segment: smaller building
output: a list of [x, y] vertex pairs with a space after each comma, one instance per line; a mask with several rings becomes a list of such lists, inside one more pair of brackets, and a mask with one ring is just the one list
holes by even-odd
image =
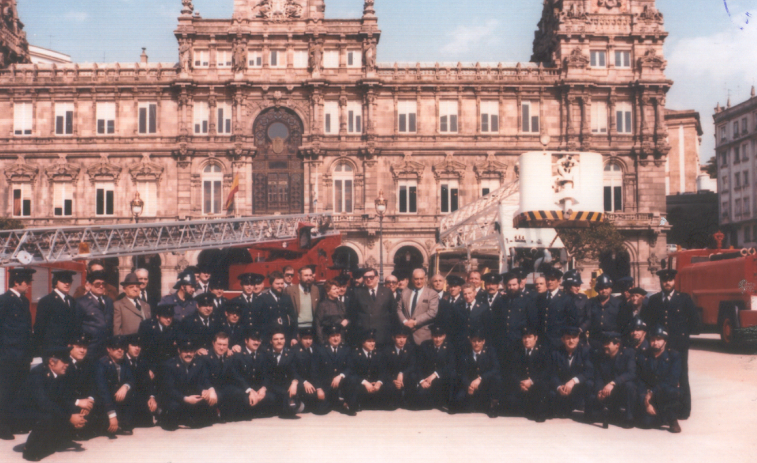
[[30, 60], [34, 64], [61, 64], [72, 63], [71, 56], [59, 52], [30, 44], [29, 49]]
[[665, 119], [668, 130], [668, 137], [671, 148], [666, 159], [665, 174], [666, 195], [674, 195], [680, 193], [694, 193], [698, 191], [697, 184], [697, 178], [700, 173], [700, 148], [703, 131], [701, 125], [699, 112], [692, 110], [674, 110], [665, 108]]

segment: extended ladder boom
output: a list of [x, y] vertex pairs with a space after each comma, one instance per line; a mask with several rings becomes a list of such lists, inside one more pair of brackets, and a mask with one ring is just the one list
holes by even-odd
[[23, 264], [24, 265], [62, 262], [74, 260], [152, 254], [164, 252], [178, 252], [225, 247], [241, 247], [293, 239], [298, 237], [298, 227], [301, 222], [315, 224], [314, 236], [324, 236], [339, 233], [329, 229], [331, 213], [308, 214], [192, 221], [185, 221], [129, 224], [124, 225], [42, 228], [20, 230], [0, 231], [0, 267]]

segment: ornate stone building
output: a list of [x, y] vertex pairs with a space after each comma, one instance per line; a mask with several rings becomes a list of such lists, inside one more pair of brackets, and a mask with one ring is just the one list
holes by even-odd
[[[149, 63], [145, 53], [137, 63], [60, 64], [10, 64], [0, 69], [0, 166], [0, 204], [5, 213], [31, 226], [125, 222], [132, 220], [129, 204], [137, 192], [147, 203], [141, 221], [227, 216], [224, 203], [234, 178], [240, 179], [232, 214], [241, 215], [333, 211], [347, 252], [362, 264], [378, 265], [378, 222], [373, 201], [382, 190], [389, 202], [384, 224], [385, 271], [411, 263], [431, 264], [440, 217], [517, 177], [517, 156], [526, 151], [541, 150], [548, 134], [547, 150], [593, 150], [606, 156], [605, 209], [627, 237], [627, 254], [619, 265], [648, 288], [657, 286], [652, 276], [665, 252], [665, 163], [669, 149], [664, 98], [672, 83], [665, 76], [663, 17], [652, 0], [545, 0], [530, 63], [377, 63], [376, 47], [381, 35], [372, 0], [366, 0], [361, 19], [324, 19], [325, 0], [235, 0], [232, 19], [204, 19], [194, 12], [191, 0], [183, 0], [177, 29], [178, 63]], [[163, 272], [163, 291], [168, 289], [178, 268], [198, 256], [165, 254], [154, 260]], [[121, 272], [132, 265], [122, 258]]]

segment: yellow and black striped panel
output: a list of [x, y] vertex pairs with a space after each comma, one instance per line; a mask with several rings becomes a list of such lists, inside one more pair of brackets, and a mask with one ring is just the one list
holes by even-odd
[[515, 228], [533, 226], [536, 224], [542, 225], [546, 222], [550, 222], [555, 226], [554, 222], [558, 222], [562, 226], [570, 226], [570, 222], [580, 222], [584, 223], [591, 222], [599, 222], [604, 221], [605, 214], [601, 212], [573, 211], [569, 214], [562, 211], [546, 211], [540, 210], [534, 211], [524, 212], [514, 217], [513, 224]]

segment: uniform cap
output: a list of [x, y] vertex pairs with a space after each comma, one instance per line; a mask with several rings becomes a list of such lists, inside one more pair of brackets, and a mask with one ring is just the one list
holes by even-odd
[[170, 302], [162, 302], [157, 305], [155, 311], [155, 315], [160, 316], [173, 317], [175, 312], [174, 310], [175, 304]]
[[209, 290], [211, 290], [224, 289], [224, 285], [225, 287], [224, 281], [218, 278], [211, 278], [210, 282], [209, 283]]
[[606, 274], [602, 274], [596, 278], [595, 290], [598, 290], [608, 288], [612, 288], [613, 284], [613, 280]]
[[477, 328], [476, 329], [472, 329], [469, 333], [469, 339], [473, 339], [475, 338], [483, 340], [487, 339], [486, 338], [486, 334], [485, 336], [484, 330]]
[[[33, 274], [36, 273], [36, 270], [29, 268], [12, 268], [8, 270], [10, 278], [20, 278], [31, 280]], [[71, 272], [74, 273], [76, 272]]]
[[406, 335], [404, 336], [411, 337], [412, 335], [412, 330], [408, 327], [405, 325], [400, 325], [398, 324], [393, 330], [393, 336], [402, 335]]
[[619, 279], [618, 279], [617, 283], [619, 287], [622, 291], [627, 291], [632, 288], [633, 288], [635, 281], [633, 277], [627, 276], [628, 277], [623, 277]]
[[629, 290], [630, 294], [638, 294], [644, 296], [645, 296], [649, 293], [647, 291], [639, 287], [636, 287]]
[[553, 267], [550, 267], [543, 271], [545, 278], [550, 279], [557, 279], [557, 280], [561, 279], [563, 275], [562, 271], [558, 269]]
[[56, 346], [45, 349], [44, 354], [44, 359], [55, 359], [67, 363], [71, 362], [70, 354], [71, 348], [69, 347]]
[[487, 284], [498, 284], [501, 282], [501, 278], [502, 278], [500, 274], [492, 272], [488, 272], [490, 273], [485, 274], [482, 279]]
[[668, 281], [675, 278], [677, 274], [677, 271], [672, 269], [663, 269], [661, 270], [660, 270], [656, 273], [658, 277], [659, 277], [661, 281]]
[[84, 346], [89, 346], [92, 340], [92, 336], [85, 332], [81, 332], [76, 335], [69, 340], [69, 345]]
[[521, 336], [534, 335], [538, 335], [538, 331], [536, 328], [529, 326], [524, 326], [521, 330]]
[[222, 303], [223, 308], [226, 313], [230, 313], [243, 314], [243, 308], [242, 304], [238, 301], [232, 300], [223, 300]]
[[447, 335], [445, 327], [443, 325], [435, 324], [430, 327], [430, 328], [432, 335], [433, 336]]
[[245, 339], [253, 339], [262, 340], [262, 335], [261, 331], [257, 328], [250, 326], [245, 331]]
[[265, 276], [260, 274], [254, 273], [245, 273], [241, 274], [237, 277], [240, 282], [240, 284], [245, 285], [258, 285], [264, 282]]
[[300, 337], [303, 337], [308, 336], [313, 337], [314, 335], [314, 331], [312, 327], [304, 327], [306, 328], [302, 328], [298, 329]]
[[115, 335], [110, 337], [109, 337], [105, 344], [106, 348], [112, 348], [110, 349], [121, 348], [125, 348], [129, 345], [126, 337], [121, 335]]
[[375, 340], [376, 336], [377, 330], [373, 329], [367, 329], [362, 332], [360, 338], [362, 343], [368, 340]]
[[341, 334], [342, 330], [342, 325], [340, 324], [336, 324], [334, 325], [328, 325], [323, 328], [323, 331], [326, 336], [330, 336], [334, 334]]
[[661, 337], [665, 339], [669, 338], [668, 337], [668, 333], [663, 326], [659, 325], [654, 326], [649, 332], [649, 336], [650, 338]]
[[196, 285], [196, 281], [195, 274], [186, 270], [178, 275], [177, 280], [174, 286], [174, 289], [179, 289], [180, 287], [185, 285], [194, 286]]
[[465, 280], [461, 277], [457, 275], [450, 275], [446, 277], [446, 281], [448, 286], [461, 286], [465, 284]]
[[187, 340], [183, 340], [178, 343], [178, 349], [181, 351], [193, 351], [197, 350], [197, 348], [194, 342], [190, 340], [186, 339]]
[[559, 331], [561, 332], [561, 336], [564, 335], [569, 334], [567, 335], [575, 336], [579, 335], [581, 331], [579, 327], [573, 326], [565, 326]]
[[602, 343], [617, 343], [621, 342], [622, 336], [620, 333], [612, 331], [607, 331], [609, 332], [603, 332], [602, 335]]
[[126, 340], [127, 345], [138, 346], [142, 346], [142, 340], [141, 338], [137, 333], [125, 336]]
[[518, 276], [518, 278], [522, 280], [526, 278], [527, 274], [526, 270], [521, 267], [514, 267], [509, 270], [510, 273], [513, 273]]
[[211, 293], [202, 293], [197, 296], [193, 299], [196, 301], [197, 306], [203, 306], [205, 307], [210, 306], [214, 306], [215, 296]]

